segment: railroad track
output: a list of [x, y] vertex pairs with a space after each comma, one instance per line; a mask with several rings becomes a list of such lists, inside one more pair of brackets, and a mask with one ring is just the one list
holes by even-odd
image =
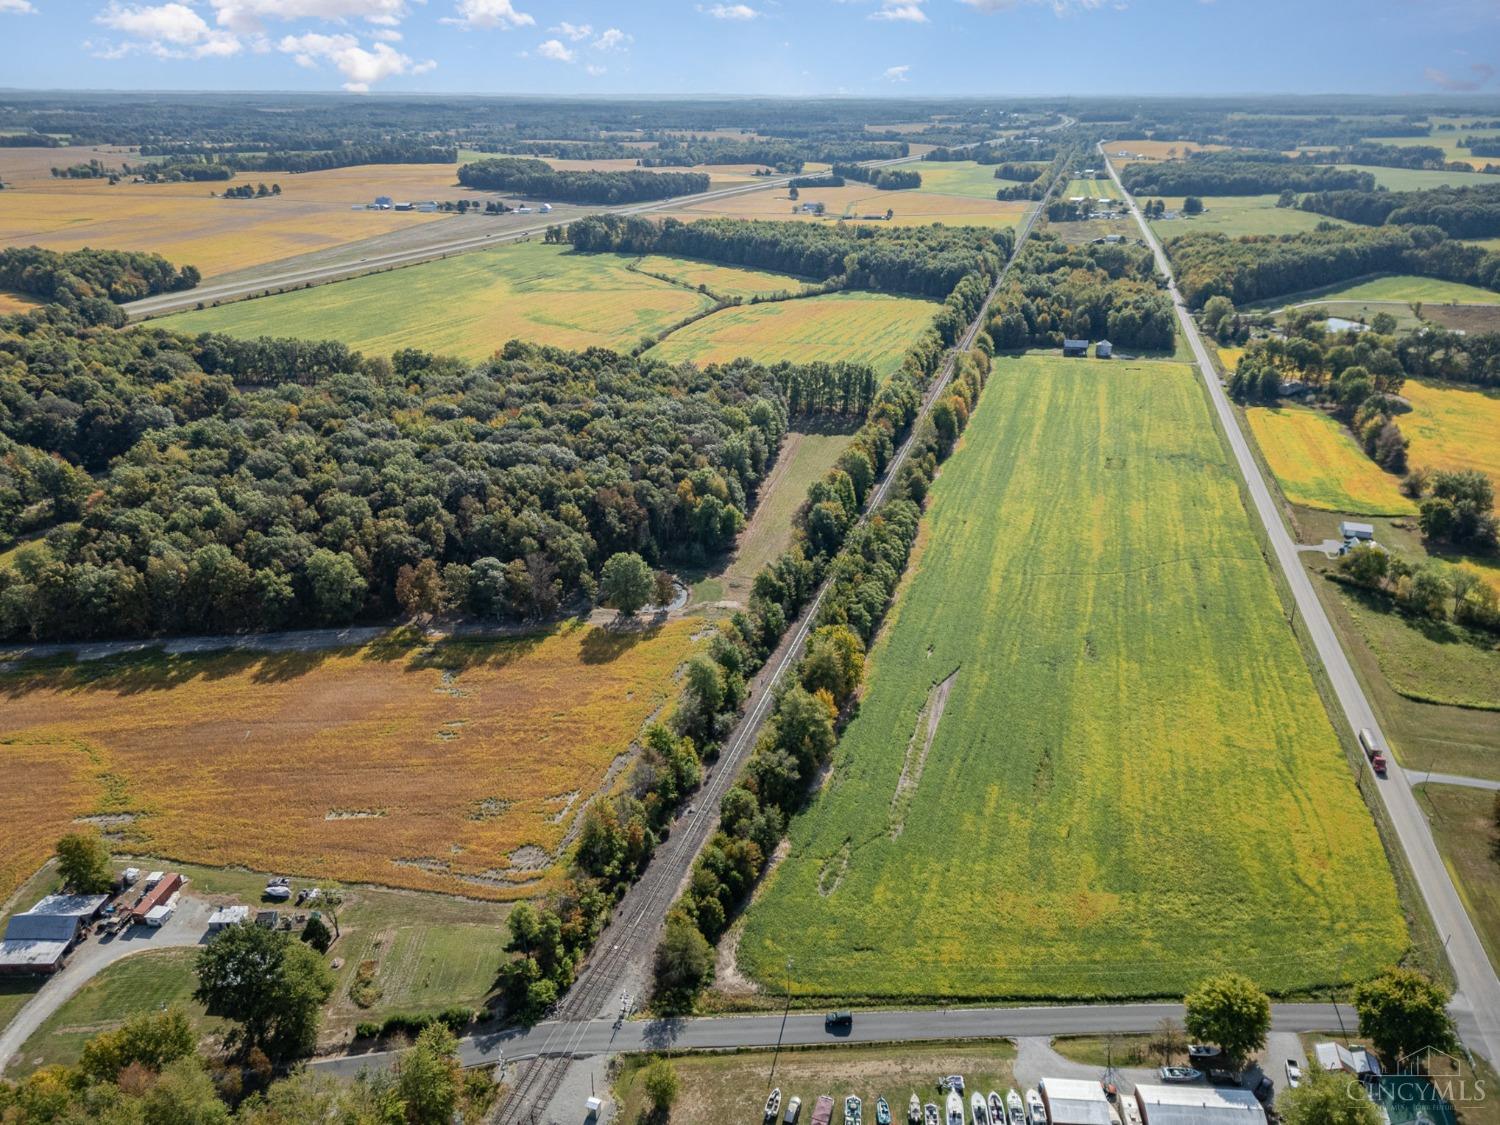
[[[557, 1023], [522, 1072], [497, 1119], [500, 1125], [538, 1125], [561, 1085], [591, 1022], [606, 1015], [606, 1005], [625, 980], [625, 972], [643, 951], [654, 950], [659, 928], [700, 850], [717, 827], [719, 802], [739, 773], [773, 701], [772, 688], [799, 657], [832, 582], [825, 579], [789, 634], [752, 683], [752, 703], [720, 754], [694, 804], [698, 807], [656, 852], [643, 875], [625, 895], [575, 982], [552, 1014]], [[894, 455], [879, 485], [871, 493], [858, 523], [863, 524], [886, 499], [915, 442], [919, 424], [951, 383], [961, 354], [974, 346], [989, 308], [1032, 231], [1049, 197], [1069, 175], [1063, 170], [1022, 224], [1010, 255], [968, 328], [947, 354], [905, 439]]]

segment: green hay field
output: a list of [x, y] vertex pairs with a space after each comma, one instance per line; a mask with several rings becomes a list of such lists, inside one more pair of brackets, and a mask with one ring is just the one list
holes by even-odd
[[605, 347], [623, 350], [713, 303], [709, 297], [626, 268], [636, 259], [629, 255], [577, 254], [565, 247], [536, 243], [515, 244], [308, 289], [166, 317], [158, 324], [185, 332], [218, 331], [241, 337], [278, 336], [339, 339], [369, 354], [387, 354], [412, 346], [476, 361], [486, 358], [513, 338], [570, 348]]
[[[1189, 366], [1156, 362], [1090, 364], [1033, 356], [1000, 360], [961, 449], [936, 481], [915, 571], [872, 654], [859, 713], [845, 733], [826, 785], [790, 829], [790, 852], [750, 910], [738, 953], [742, 968], [779, 991], [789, 957], [797, 995], [889, 999], [1177, 996], [1208, 972], [1234, 966], [1280, 994], [1370, 973], [1400, 955], [1409, 941], [1375, 827], [1286, 620], [1200, 387]], [[929, 752], [922, 758], [930, 689], [954, 676]]]
[[[1378, 186], [1394, 191], [1422, 190], [1440, 186], [1468, 186], [1500, 182], [1494, 175], [1478, 172], [1448, 171], [1369, 166], [1342, 166], [1372, 173]], [[1397, 138], [1382, 138], [1380, 143], [1399, 143]], [[1431, 143], [1424, 139], [1416, 139], [1413, 143]]]
[[711, 294], [726, 297], [750, 298], [802, 291], [812, 280], [781, 273], [733, 267], [693, 259], [653, 254], [639, 258], [636, 267], [639, 271], [671, 278], [682, 286], [696, 288], [701, 285]]
[[[1427, 304], [1449, 303], [1470, 304], [1500, 304], [1500, 293], [1461, 283], [1410, 275], [1389, 275], [1353, 283], [1324, 291], [1309, 300], [1336, 302], [1403, 302], [1420, 301]], [[1347, 315], [1341, 310], [1330, 309], [1339, 315]]]
[[[1202, 196], [1205, 212], [1195, 216], [1152, 220], [1153, 229], [1163, 241], [1185, 233], [1217, 232], [1232, 236], [1294, 233], [1312, 230], [1321, 222], [1349, 225], [1340, 220], [1294, 208], [1278, 208], [1276, 194], [1246, 196]], [[1167, 197], [1168, 206], [1180, 209], [1181, 198]]]
[[925, 192], [994, 200], [1000, 187], [1013, 183], [996, 179], [994, 165], [983, 165], [970, 161], [956, 161], [948, 162], [932, 161], [910, 166], [920, 172], [922, 179], [921, 191]]
[[843, 292], [796, 300], [723, 309], [677, 331], [645, 354], [672, 363], [689, 361], [702, 365], [729, 361], [742, 355], [767, 364], [785, 360], [799, 363], [841, 360], [868, 363], [884, 376], [896, 371], [907, 348], [931, 322], [938, 308], [934, 301], [861, 292]]

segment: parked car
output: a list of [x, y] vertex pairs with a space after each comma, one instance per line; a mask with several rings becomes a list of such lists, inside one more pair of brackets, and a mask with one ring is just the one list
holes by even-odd
[[845, 1011], [828, 1013], [825, 1017], [825, 1029], [829, 1031], [845, 1030], [851, 1028], [853, 1019], [851, 1012]]
[[800, 1097], [794, 1095], [788, 1103], [784, 1116], [784, 1125], [796, 1125], [799, 1116], [802, 1103]]
[[1164, 1066], [1158, 1072], [1159, 1078], [1165, 1083], [1190, 1083], [1198, 1081], [1203, 1077], [1202, 1071], [1191, 1067], [1183, 1066]]
[[1273, 1099], [1275, 1090], [1273, 1080], [1267, 1075], [1262, 1075], [1252, 1091], [1257, 1100], [1263, 1104], [1269, 1104]]
[[1295, 1089], [1299, 1087], [1301, 1083], [1302, 1074], [1299, 1065], [1295, 1059], [1286, 1059], [1285, 1071], [1289, 1088]]

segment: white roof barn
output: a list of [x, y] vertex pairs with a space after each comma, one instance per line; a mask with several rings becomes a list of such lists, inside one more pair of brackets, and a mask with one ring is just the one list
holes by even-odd
[[1211, 1087], [1194, 1085], [1178, 1086], [1143, 1084], [1135, 1088], [1134, 1094], [1144, 1125], [1266, 1125], [1265, 1112], [1252, 1093], [1244, 1089]]
[[1098, 1081], [1061, 1078], [1044, 1078], [1037, 1084], [1052, 1125], [1113, 1125], [1114, 1119], [1111, 1107]]

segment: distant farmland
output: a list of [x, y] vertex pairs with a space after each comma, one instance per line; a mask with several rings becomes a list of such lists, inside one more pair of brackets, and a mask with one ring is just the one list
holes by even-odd
[[931, 322], [938, 309], [934, 301], [861, 292], [841, 292], [823, 296], [723, 309], [673, 333], [646, 354], [670, 362], [690, 361], [702, 365], [727, 361], [743, 355], [764, 363], [848, 360], [871, 364], [882, 375], [897, 369], [907, 348]]
[[1397, 477], [1385, 472], [1359, 448], [1352, 436], [1335, 420], [1322, 412], [1296, 405], [1276, 408], [1252, 407], [1245, 412], [1255, 439], [1291, 504], [1349, 514], [1380, 515], [1414, 515], [1417, 506], [1399, 491]]
[[241, 652], [191, 657], [149, 656], [0, 674], [0, 761], [10, 782], [0, 790], [0, 898], [33, 872], [78, 817], [100, 817], [130, 852], [214, 865], [512, 900], [550, 887], [559, 872], [555, 859], [586, 801], [599, 790], [646, 720], [672, 697], [678, 664], [691, 652], [701, 621], [688, 617], [644, 633], [615, 633], [579, 622], [515, 640], [422, 644], [395, 640], [354, 649], [268, 655]]
[[[573, 253], [569, 248], [536, 242], [504, 246], [304, 290], [167, 317], [159, 323], [185, 332], [218, 331], [247, 338], [263, 335], [336, 338], [370, 354], [388, 354], [408, 346], [476, 361], [488, 357], [512, 338], [570, 348], [605, 347], [623, 351], [714, 302], [687, 284], [674, 284], [626, 268], [636, 259], [629, 255]], [[749, 270], [741, 283], [754, 288], [769, 283], [765, 273]], [[778, 288], [801, 289], [801, 280], [787, 277]], [[725, 268], [719, 284], [738, 271]], [[670, 259], [685, 268], [702, 265]]]
[[1410, 441], [1409, 464], [1430, 469], [1474, 469], [1487, 473], [1500, 492], [1500, 399], [1500, 391], [1408, 379], [1401, 393], [1413, 404], [1411, 413], [1400, 416], [1399, 424]]
[[749, 911], [739, 963], [768, 986], [783, 987], [788, 959], [798, 997], [930, 998], [1176, 996], [1209, 971], [1233, 965], [1277, 993], [1367, 974], [1401, 955], [1408, 939], [1380, 842], [1301, 654], [1291, 637], [1229, 463], [1189, 365], [1146, 362], [1102, 364], [1030, 356], [1000, 361], [959, 452], [937, 480], [916, 571], [873, 653], [858, 716], [847, 730], [825, 787], [791, 829], [791, 851]]

